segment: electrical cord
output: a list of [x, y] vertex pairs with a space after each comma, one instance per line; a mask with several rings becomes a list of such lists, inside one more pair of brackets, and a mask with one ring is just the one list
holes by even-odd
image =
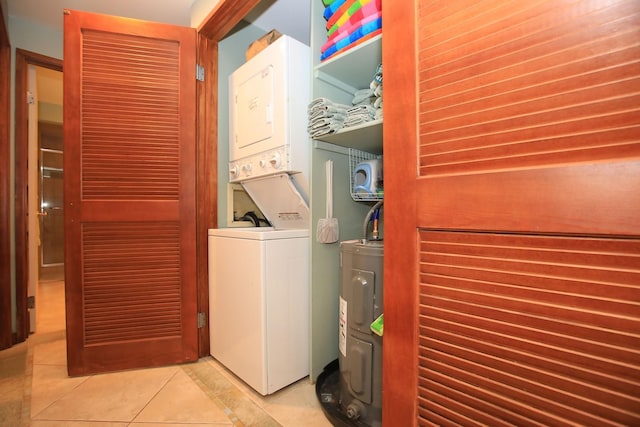
[[259, 218], [253, 211], [248, 211], [239, 219], [245, 221], [249, 221], [253, 223], [255, 227], [260, 227], [262, 222], [263, 223], [267, 225], [264, 226], [269, 226], [271, 225], [267, 220], [263, 218]]

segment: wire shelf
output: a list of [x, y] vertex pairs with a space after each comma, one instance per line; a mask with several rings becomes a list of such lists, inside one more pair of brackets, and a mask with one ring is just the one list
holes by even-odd
[[350, 190], [352, 199], [356, 201], [377, 201], [382, 200], [384, 195], [383, 184], [383, 156], [349, 148], [349, 166]]

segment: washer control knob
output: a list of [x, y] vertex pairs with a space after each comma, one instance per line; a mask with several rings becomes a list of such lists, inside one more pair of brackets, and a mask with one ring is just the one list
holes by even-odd
[[237, 166], [238, 165], [234, 165], [230, 167], [229, 172], [230, 176], [233, 177], [237, 177], [239, 173], [239, 170]]
[[281, 156], [279, 152], [275, 152], [270, 160], [270, 162], [275, 169], [279, 169], [281, 167], [282, 163]]
[[263, 159], [261, 159], [259, 163], [261, 165], [259, 166], [263, 168], [263, 169], [267, 168], [268, 164], [267, 160]]

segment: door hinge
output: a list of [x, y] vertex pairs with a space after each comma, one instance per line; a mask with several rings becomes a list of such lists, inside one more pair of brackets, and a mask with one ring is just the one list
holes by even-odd
[[196, 64], [196, 79], [199, 81], [204, 81], [205, 79], [205, 71], [204, 67], [198, 64]]
[[207, 317], [205, 312], [198, 312], [197, 317], [197, 328], [200, 329], [205, 327], [207, 322]]
[[29, 105], [33, 105], [35, 102], [35, 98], [34, 94], [30, 91], [27, 91], [26, 96], [27, 104]]
[[35, 296], [28, 296], [27, 299], [27, 308], [30, 309], [35, 309]]

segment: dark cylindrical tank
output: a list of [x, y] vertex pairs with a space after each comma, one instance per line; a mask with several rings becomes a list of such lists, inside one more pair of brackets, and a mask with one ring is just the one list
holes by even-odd
[[342, 408], [350, 419], [375, 427], [381, 426], [382, 402], [382, 337], [372, 332], [370, 324], [383, 313], [383, 243], [378, 241], [352, 240], [340, 242], [340, 253], [341, 261], [339, 351], [340, 389], [340, 401]]

